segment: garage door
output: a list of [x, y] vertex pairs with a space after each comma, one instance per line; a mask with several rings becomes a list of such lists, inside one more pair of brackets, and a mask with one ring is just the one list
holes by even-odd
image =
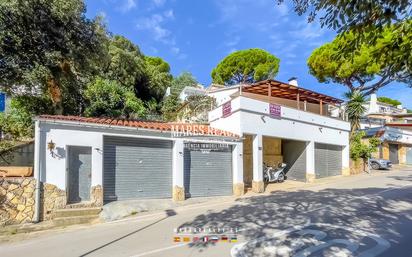
[[394, 164], [399, 164], [398, 151], [398, 145], [394, 144], [389, 144], [389, 158], [393, 165]]
[[282, 148], [283, 162], [287, 164], [286, 169], [286, 175], [288, 179], [300, 181], [306, 181], [306, 142], [289, 140], [282, 140]]
[[213, 144], [205, 143], [186, 143], [184, 153], [184, 181], [186, 197], [216, 196], [223, 195], [231, 195], [233, 183], [232, 180], [232, 150], [230, 145]]
[[406, 164], [411, 164], [412, 166], [412, 147], [407, 147], [406, 150]]
[[319, 178], [331, 176], [341, 175], [342, 169], [342, 147], [333, 145], [316, 143], [315, 146], [315, 166], [316, 178]]
[[103, 156], [104, 170], [103, 184], [104, 192], [104, 202], [120, 200], [146, 198], [167, 198], [171, 197], [172, 192], [172, 142], [164, 140], [143, 139], [115, 137], [104, 137], [104, 152]]

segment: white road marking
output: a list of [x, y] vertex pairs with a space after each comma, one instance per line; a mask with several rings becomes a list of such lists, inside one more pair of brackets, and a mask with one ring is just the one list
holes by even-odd
[[[377, 256], [383, 252], [390, 247], [390, 243], [386, 240], [382, 238], [375, 234], [360, 230], [349, 227], [345, 227], [331, 224], [321, 223], [311, 223], [306, 226], [298, 225], [300, 226], [294, 226], [288, 229], [275, 233], [271, 236], [266, 236], [262, 237], [235, 245], [231, 250], [231, 257], [246, 257], [243, 253], [243, 249], [248, 245], [253, 245], [289, 234], [302, 231], [304, 228], [309, 226], [326, 227], [345, 230], [351, 232], [352, 234], [356, 234], [373, 239], [377, 244], [373, 247], [360, 253], [359, 257], [373, 257]], [[347, 250], [353, 252], [359, 248], [357, 244], [348, 240], [342, 239], [333, 239], [314, 246], [309, 247], [293, 255], [295, 257], [303, 257], [308, 256], [313, 253], [321, 249], [326, 248], [334, 244], [343, 244], [347, 245]], [[272, 253], [276, 253], [277, 249], [272, 248]], [[321, 233], [323, 231], [317, 231]]]
[[[151, 251], [145, 252], [138, 255], [134, 255], [133, 257], [145, 256], [148, 255], [168, 250], [185, 246], [186, 244], [180, 244], [176, 245], [173, 245], [168, 247], [155, 249]], [[230, 200], [228, 201], [221, 202], [217, 203], [214, 203], [209, 205], [205, 204], [201, 206], [198, 205], [186, 208], [186, 210], [191, 209], [196, 209], [200, 207], [206, 207], [227, 204], [225, 203], [231, 202]], [[295, 228], [301, 228], [301, 229], [307, 226], [307, 224], [311, 224], [309, 220], [306, 224], [292, 227], [291, 229], [283, 230], [274, 234], [275, 236], [278, 233], [279, 236], [291, 230], [299, 230]], [[412, 185], [403, 185], [399, 187], [386, 189], [369, 195], [378, 195], [385, 192], [402, 189], [402, 188], [406, 187], [410, 187]], [[325, 205], [324, 206], [314, 209], [302, 212], [301, 213], [305, 214], [316, 211], [326, 209], [324, 208], [328, 208], [331, 206]], [[352, 197], [355, 199], [364, 197], [365, 195], [363, 196], [358, 196]], [[236, 245], [238, 246], [242, 246], [249, 242], [245, 242], [243, 243]], [[149, 215], [141, 216], [138, 218], [143, 217], [147, 217], [154, 216], [149, 214]], [[117, 221], [113, 221], [113, 223], [118, 222], [124, 222], [124, 220], [121, 220]], [[375, 255], [366, 255], [362, 257], [368, 257], [373, 256]], [[233, 248], [232, 247], [231, 251], [232, 256], [236, 256], [232, 254], [232, 252]], [[242, 231], [247, 231], [247, 229], [242, 229]], [[378, 236], [375, 237], [379, 238]], [[358, 230], [353, 230], [356, 231]]]
[[136, 255], [130, 256], [133, 257], [138, 257], [145, 256], [156, 253], [180, 247], [187, 245], [188, 244], [177, 244], [179, 245], [168, 246], [170, 247], [161, 248], [146, 252]]

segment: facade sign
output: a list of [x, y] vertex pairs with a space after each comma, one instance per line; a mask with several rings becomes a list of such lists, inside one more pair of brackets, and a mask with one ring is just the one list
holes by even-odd
[[5, 111], [6, 99], [6, 95], [4, 93], [0, 93], [0, 112], [4, 112]]
[[229, 144], [219, 143], [201, 143], [187, 142], [189, 143], [185, 143], [185, 148], [196, 151], [216, 151], [220, 152], [225, 151], [229, 151], [230, 149], [230, 148]]
[[270, 103], [269, 106], [269, 113], [270, 117], [275, 118], [281, 118], [281, 106], [279, 105]]
[[231, 101], [228, 102], [222, 105], [222, 117], [224, 118], [230, 116], [231, 114], [232, 109], [231, 108]]

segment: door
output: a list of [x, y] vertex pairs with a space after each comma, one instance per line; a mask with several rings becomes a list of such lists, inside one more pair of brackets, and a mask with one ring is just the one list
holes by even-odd
[[165, 140], [147, 139], [119, 137], [104, 137], [104, 151], [103, 155], [104, 173], [103, 181], [104, 195], [104, 202], [122, 200], [148, 198], [168, 198], [172, 196], [172, 141]]
[[282, 139], [282, 148], [283, 162], [287, 164], [286, 169], [286, 173], [287, 179], [295, 180], [300, 181], [306, 181], [306, 142], [300, 141], [286, 140]]
[[406, 164], [408, 164], [412, 165], [412, 147], [406, 147]]
[[393, 165], [394, 164], [399, 164], [398, 153], [398, 145], [394, 144], [389, 144], [389, 158]]
[[315, 143], [315, 168], [316, 178], [319, 178], [332, 176], [341, 175], [342, 171], [342, 147], [334, 145], [327, 144]]
[[232, 149], [230, 145], [222, 144], [196, 143], [186, 143], [184, 151], [184, 182], [186, 197], [218, 196], [221, 195], [232, 195], [232, 189], [233, 185], [232, 178]]
[[67, 178], [68, 185], [68, 203], [77, 203], [90, 200], [91, 176], [92, 165], [91, 164], [91, 153], [92, 149], [91, 147], [75, 146], [68, 146], [68, 180]]

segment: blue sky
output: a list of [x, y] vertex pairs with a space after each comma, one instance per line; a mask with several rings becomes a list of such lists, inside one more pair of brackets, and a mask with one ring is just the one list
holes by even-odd
[[[236, 50], [251, 48], [263, 48], [281, 59], [279, 72], [275, 79], [286, 82], [292, 76], [298, 77], [299, 84], [303, 87], [341, 98], [346, 88], [340, 85], [322, 84], [309, 74], [306, 61], [312, 51], [324, 43], [332, 40], [335, 35], [333, 31], [321, 28], [317, 22], [308, 24], [306, 17], [296, 15], [290, 6], [283, 4], [278, 6], [273, 0], [126, 0], [86, 0], [87, 8], [87, 15], [91, 18], [99, 14], [104, 16], [109, 30], [113, 33], [123, 35], [138, 45], [145, 55], [160, 56], [170, 64], [173, 74], [177, 75], [183, 71], [189, 71], [196, 77], [201, 84], [207, 85], [211, 83], [210, 71], [228, 54]], [[399, 100], [408, 108], [412, 109], [412, 89], [398, 83], [394, 83], [378, 91], [378, 95], [391, 97]]]

